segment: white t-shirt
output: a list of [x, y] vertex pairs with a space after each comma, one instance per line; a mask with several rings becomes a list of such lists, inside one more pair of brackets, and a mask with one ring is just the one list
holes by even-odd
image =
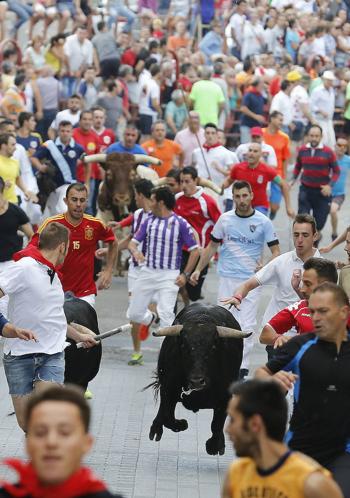
[[64, 302], [64, 295], [61, 283], [56, 273], [51, 284], [51, 278], [48, 273], [49, 267], [29, 257], [25, 257], [9, 266], [0, 273], [0, 289], [9, 297], [8, 318], [15, 326], [28, 329], [34, 332], [38, 338], [38, 342], [15, 339], [5, 339], [4, 353], [16, 356], [38, 353], [55, 354], [64, 350], [66, 340], [67, 324], [63, 308]]
[[[277, 168], [277, 160], [275, 151], [273, 147], [265, 143], [261, 143], [262, 153], [262, 161], [269, 166]], [[238, 158], [239, 162], [243, 162], [247, 160], [247, 155], [250, 143], [246, 143], [238, 146], [235, 152]]]
[[73, 127], [79, 122], [80, 118], [80, 111], [74, 114], [68, 109], [65, 109], [59, 112], [58, 112], [55, 118], [51, 124], [51, 128], [55, 130], [58, 130], [59, 125], [61, 121], [69, 121], [72, 125]]
[[227, 40], [228, 45], [230, 48], [236, 46], [236, 43], [232, 36], [231, 30], [233, 30], [236, 37], [236, 38], [240, 44], [241, 43], [242, 37], [243, 28], [246, 21], [246, 17], [243, 13], [243, 15], [237, 14], [239, 13], [234, 13], [231, 17], [229, 22], [226, 28], [225, 33]]
[[156, 81], [152, 79], [147, 80], [140, 89], [139, 113], [152, 116], [155, 120], [158, 114], [157, 111], [153, 108], [152, 103], [152, 98], [160, 102], [160, 88]]
[[184, 153], [184, 165], [188, 166], [192, 164], [192, 156], [195, 149], [198, 148], [198, 140], [201, 146], [205, 141], [204, 129], [200, 128], [196, 136], [195, 134], [191, 132], [189, 128], [184, 129], [179, 131], [175, 136], [174, 141], [179, 144], [182, 148]]
[[[260, 285], [272, 285], [275, 290], [263, 316], [263, 325], [267, 323], [276, 313], [300, 299], [294, 290], [291, 284], [292, 275], [294, 270], [303, 270], [304, 263], [297, 255], [295, 250], [292, 250], [277, 257], [272, 260], [257, 272], [255, 276]], [[317, 249], [315, 249], [314, 257], [321, 257], [321, 255]]]
[[73, 72], [80, 70], [82, 66], [89, 66], [93, 64], [93, 45], [91, 41], [86, 38], [83, 43], [80, 43], [76, 34], [72, 35], [67, 37], [66, 41], [64, 45], [64, 51], [69, 61], [70, 71]]
[[242, 40], [241, 59], [244, 60], [248, 56], [260, 54], [262, 53], [264, 41], [262, 44], [259, 40], [264, 40], [264, 31], [262, 26], [259, 24], [252, 25], [249, 21], [244, 24], [242, 36]]
[[[222, 173], [216, 169], [216, 165], [220, 167], [220, 169], [226, 170], [228, 175], [231, 166], [239, 161], [238, 160], [236, 154], [222, 146], [218, 146], [208, 150], [203, 147], [202, 150], [198, 147], [194, 150], [192, 158], [193, 165], [197, 168], [199, 176], [203, 178], [209, 178], [208, 169], [210, 174], [211, 179], [216, 185], [220, 186], [223, 182], [227, 175]], [[203, 155], [206, 160], [204, 162]]]
[[310, 98], [305, 88], [300, 85], [296, 85], [298, 86], [294, 87], [291, 93], [291, 99], [293, 111], [293, 121], [298, 121], [303, 123], [304, 125], [308, 125], [308, 120], [304, 115], [301, 109], [300, 105], [303, 104], [310, 105]]
[[285, 92], [281, 90], [273, 97], [270, 108], [270, 115], [274, 111], [280, 112], [283, 116], [283, 125], [288, 126], [292, 122], [293, 116], [293, 107], [291, 99]]

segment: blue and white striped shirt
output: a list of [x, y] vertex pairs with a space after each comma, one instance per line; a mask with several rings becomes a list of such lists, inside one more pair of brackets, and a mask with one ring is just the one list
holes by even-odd
[[198, 247], [194, 235], [193, 230], [189, 223], [182, 217], [172, 213], [169, 217], [165, 218], [157, 217], [153, 214], [144, 221], [133, 238], [134, 242], [139, 243], [146, 241], [146, 266], [155, 269], [167, 269], [176, 270], [180, 269], [182, 254], [182, 248], [184, 245], [188, 247], [188, 252]]

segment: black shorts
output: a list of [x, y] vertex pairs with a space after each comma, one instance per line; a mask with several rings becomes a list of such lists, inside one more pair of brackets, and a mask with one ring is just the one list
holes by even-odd
[[153, 120], [152, 116], [143, 114], [140, 114], [139, 117], [139, 128], [142, 134], [145, 135], [150, 135], [153, 122]]

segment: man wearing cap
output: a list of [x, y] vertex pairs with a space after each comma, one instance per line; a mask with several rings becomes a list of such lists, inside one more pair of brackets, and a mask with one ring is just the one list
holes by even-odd
[[250, 143], [258, 143], [261, 145], [262, 157], [262, 161], [269, 166], [277, 168], [277, 161], [276, 154], [272, 146], [265, 143], [263, 139], [263, 131], [261, 127], [253, 127], [251, 130], [251, 142], [242, 144], [239, 145], [235, 152], [239, 162], [243, 162], [247, 160], [247, 156]]
[[311, 94], [311, 111], [315, 121], [322, 127], [323, 135], [323, 143], [333, 149], [334, 149], [336, 140], [335, 139], [335, 135], [333, 123], [333, 118], [335, 107], [335, 93], [333, 88], [333, 84], [336, 79], [332, 71], [326, 70], [322, 76], [322, 84], [313, 90]]
[[291, 100], [293, 108], [293, 119], [294, 128], [291, 137], [292, 141], [299, 143], [302, 141], [306, 128], [310, 121], [312, 124], [314, 120], [310, 108], [310, 98], [308, 94], [308, 88], [311, 80], [310, 76], [306, 74], [302, 76], [298, 71], [292, 71], [287, 74], [287, 80], [295, 83], [295, 85], [291, 92]]

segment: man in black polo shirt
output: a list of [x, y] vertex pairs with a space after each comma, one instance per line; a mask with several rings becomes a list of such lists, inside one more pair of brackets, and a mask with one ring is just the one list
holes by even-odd
[[347, 323], [350, 309], [348, 297], [340, 287], [333, 283], [325, 282], [316, 288], [310, 296], [309, 306], [316, 333], [309, 333], [296, 336], [276, 351], [276, 355], [267, 364], [256, 371], [256, 377], [272, 377], [279, 382], [284, 390], [289, 390], [294, 384], [294, 408], [289, 430], [286, 437], [289, 446], [310, 456], [330, 470], [346, 498], [350, 497], [350, 355], [350, 334], [347, 328]]

